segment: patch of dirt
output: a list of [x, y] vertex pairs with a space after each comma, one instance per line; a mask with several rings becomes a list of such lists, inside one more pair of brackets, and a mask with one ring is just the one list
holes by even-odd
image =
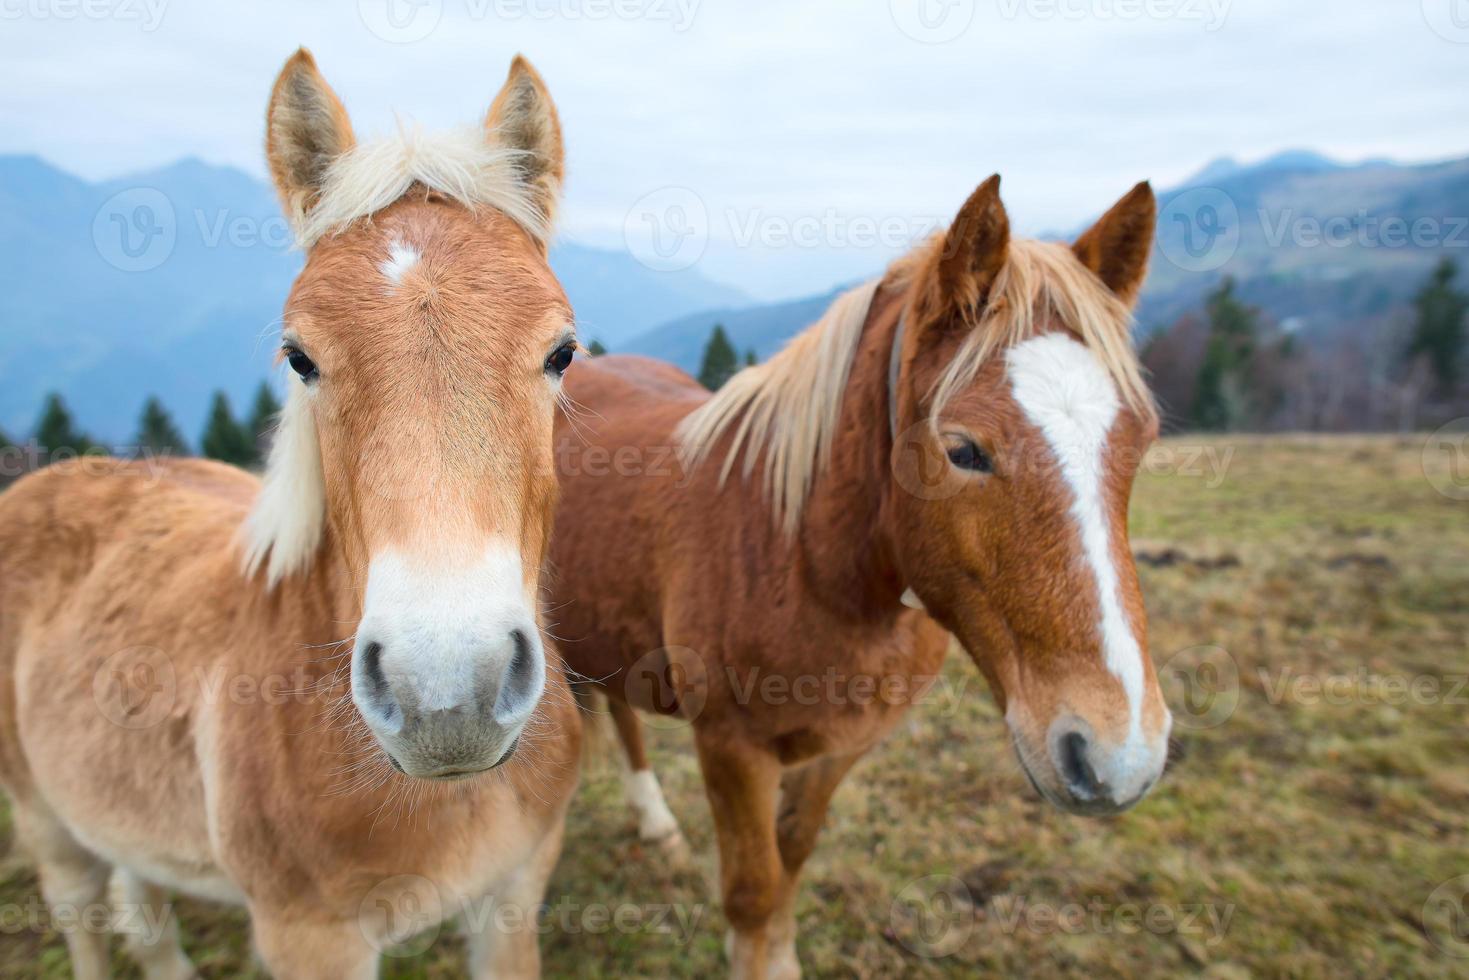
[[1136, 562], [1155, 568], [1183, 566], [1205, 571], [1214, 571], [1241, 566], [1241, 561], [1236, 555], [1227, 553], [1221, 556], [1194, 558], [1177, 548], [1167, 547], [1157, 551], [1136, 551], [1134, 557]]
[[967, 901], [976, 908], [983, 908], [989, 901], [1008, 892], [1011, 885], [1019, 875], [1018, 862], [1008, 859], [996, 859], [974, 867], [960, 874], [959, 877], [967, 889]]
[[1393, 562], [1386, 556], [1379, 554], [1371, 554], [1359, 552], [1347, 552], [1333, 556], [1327, 560], [1326, 565], [1327, 569], [1338, 570], [1349, 567], [1356, 567], [1384, 571], [1392, 571], [1395, 567]]

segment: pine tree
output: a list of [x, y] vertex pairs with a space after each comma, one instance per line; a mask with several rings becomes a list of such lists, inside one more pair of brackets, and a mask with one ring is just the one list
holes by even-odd
[[268, 381], [262, 381], [258, 389], [246, 431], [254, 448], [254, 456], [249, 465], [259, 465], [264, 461], [268, 447], [270, 434], [274, 427], [276, 418], [282, 409]]
[[1458, 270], [1453, 261], [1447, 256], [1440, 261], [1414, 300], [1416, 319], [1406, 352], [1409, 358], [1424, 356], [1431, 366], [1438, 384], [1443, 388], [1453, 388], [1460, 379], [1465, 347], [1466, 315], [1469, 311], [1469, 295], [1453, 287]]
[[738, 369], [737, 354], [722, 326], [716, 323], [704, 351], [698, 377], [700, 384], [712, 391], [718, 390]]
[[201, 439], [201, 452], [207, 457], [242, 467], [249, 466], [256, 456], [250, 434], [233, 418], [227, 397], [221, 390], [215, 394], [206, 428]]
[[0, 489], [23, 474], [25, 468], [23, 454], [15, 452], [17, 445], [4, 431], [0, 429]]
[[744, 361], [745, 366], [754, 366], [758, 364], [758, 359], [755, 350], [749, 347], [746, 351]]
[[1258, 310], [1243, 303], [1235, 294], [1235, 281], [1227, 276], [1217, 289], [1206, 298], [1206, 313], [1209, 335], [1197, 382], [1191, 416], [1195, 426], [1203, 430], [1225, 431], [1244, 422], [1249, 413], [1251, 394], [1248, 390], [1248, 369], [1254, 355], [1258, 331]]
[[189, 454], [187, 442], [158, 398], [149, 396], [141, 414], [138, 432], [135, 441], [140, 450], [145, 450], [154, 455], [185, 456]]
[[602, 355], [607, 353], [607, 349], [597, 340], [593, 338], [587, 348], [588, 355], [593, 357]]
[[59, 394], [54, 392], [47, 396], [41, 417], [35, 430], [35, 441], [42, 451], [54, 457], [58, 452], [81, 454], [100, 448], [91, 438], [76, 428], [70, 412]]

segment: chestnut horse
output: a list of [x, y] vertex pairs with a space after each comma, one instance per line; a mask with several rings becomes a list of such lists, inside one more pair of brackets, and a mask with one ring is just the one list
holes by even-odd
[[797, 976], [793, 893], [832, 794], [849, 767], [882, 738], [937, 675], [952, 633], [976, 663], [1002, 707], [1020, 761], [1039, 793], [1063, 810], [1112, 814], [1137, 802], [1162, 774], [1171, 719], [1146, 652], [1144, 610], [1128, 543], [1126, 515], [1134, 472], [1158, 425], [1130, 342], [1131, 308], [1145, 275], [1157, 207], [1148, 184], [1137, 186], [1072, 246], [1011, 239], [995, 176], [976, 189], [946, 233], [894, 265], [881, 280], [853, 290], [769, 362], [740, 372], [712, 397], [683, 372], [654, 360], [609, 356], [582, 363], [567, 378], [568, 393], [587, 412], [563, 424], [557, 447], [563, 490], [552, 543], [552, 580], [566, 660], [581, 675], [602, 680], [630, 761], [627, 790], [647, 838], [679, 833], [646, 761], [634, 707], [690, 719], [717, 834], [733, 976]]
[[[247, 906], [259, 956], [275, 977], [376, 977], [382, 945], [403, 936], [403, 923], [429, 927], [483, 898], [534, 910], [558, 854], [581, 735], [561, 662], [541, 644], [537, 590], [557, 492], [551, 457], [560, 376], [574, 352], [571, 308], [547, 264], [547, 239], [563, 170], [557, 113], [537, 73], [518, 57], [483, 124], [450, 134], [413, 134], [357, 145], [343, 107], [303, 49], [284, 66], [266, 117], [269, 168], [307, 257], [283, 316], [282, 355], [295, 376], [262, 484], [247, 473], [208, 461], [172, 461], [154, 482], [140, 466], [114, 461], [105, 475], [52, 468], [29, 475], [0, 497], [0, 778], [52, 909], [104, 909], [111, 875], [125, 897], [125, 920], [168, 925], [127, 941], [149, 978], [192, 976], [165, 904], [168, 889]], [[470, 940], [474, 976], [539, 974], [535, 932], [484, 929]], [[109, 974], [107, 934], [78, 928], [65, 936], [77, 977]]]

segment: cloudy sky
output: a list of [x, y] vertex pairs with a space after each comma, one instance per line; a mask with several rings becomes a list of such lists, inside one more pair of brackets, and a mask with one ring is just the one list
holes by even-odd
[[546, 77], [561, 111], [570, 153], [563, 235], [590, 244], [648, 249], [659, 222], [698, 226], [707, 245], [671, 260], [765, 298], [808, 294], [873, 271], [909, 239], [948, 217], [980, 179], [999, 171], [1014, 225], [1028, 232], [1071, 229], [1144, 177], [1164, 189], [1220, 155], [1251, 159], [1302, 146], [1350, 160], [1386, 156], [1411, 162], [1469, 154], [1469, 0], [1336, 0], [1324, 4], [1264, 0], [259, 0], [240, 5], [189, 0], [0, 0], [0, 152], [32, 152], [87, 178], [115, 177], [192, 155], [264, 176], [260, 142], [265, 98], [274, 73], [296, 44], [309, 45], [351, 112], [360, 135], [392, 129], [395, 112], [434, 127], [478, 118], [494, 94], [515, 51], [526, 53]]

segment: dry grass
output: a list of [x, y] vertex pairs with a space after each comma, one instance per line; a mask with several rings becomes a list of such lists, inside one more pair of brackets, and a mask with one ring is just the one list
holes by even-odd
[[[806, 972], [816, 976], [957, 976], [984, 973], [1087, 976], [1448, 976], [1469, 973], [1469, 959], [1451, 957], [1434, 941], [1469, 956], [1469, 941], [1455, 943], [1447, 908], [1426, 902], [1438, 883], [1469, 872], [1469, 760], [1466, 756], [1469, 644], [1469, 504], [1436, 494], [1422, 472], [1422, 439], [1296, 437], [1173, 441], [1139, 484], [1133, 530], [1151, 616], [1151, 645], [1179, 720], [1175, 763], [1161, 787], [1138, 810], [1104, 822], [1067, 817], [1041, 804], [1019, 775], [994, 707], [972, 667], [956, 654], [946, 667], [962, 698], [926, 704], [839, 791], [799, 907]], [[679, 869], [638, 845], [611, 763], [591, 766], [571, 816], [566, 852], [549, 890], [559, 926], [542, 939], [549, 976], [713, 976], [721, 974], [723, 922], [706, 889], [712, 831], [685, 730], [653, 732], [654, 758], [670, 800], [700, 855], [697, 868]], [[250, 975], [242, 915], [186, 901], [179, 906], [189, 950], [207, 977]], [[64, 947], [50, 931], [0, 932], [0, 977], [65, 976]], [[444, 937], [422, 956], [384, 961], [388, 977], [460, 976], [457, 941]], [[0, 904], [15, 908], [36, 894], [30, 872], [13, 866], [0, 876]], [[640, 927], [610, 928], [578, 909], [631, 905], [646, 917]], [[663, 902], [697, 921], [691, 935], [654, 929], [647, 920]], [[1185, 456], [1203, 450], [1194, 469]]]

